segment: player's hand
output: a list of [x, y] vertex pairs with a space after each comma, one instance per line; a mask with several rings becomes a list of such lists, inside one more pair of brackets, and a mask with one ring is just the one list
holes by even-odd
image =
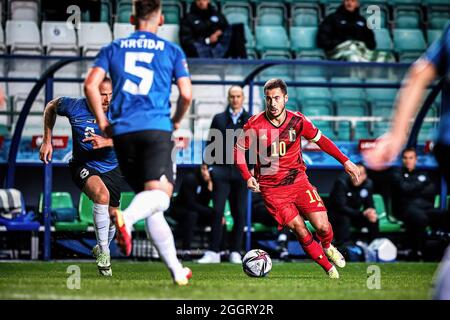
[[112, 146], [112, 142], [111, 138], [105, 138], [99, 135], [97, 135], [93, 133], [91, 133], [91, 136], [86, 138], [81, 141], [86, 142], [91, 142], [93, 147], [93, 149], [99, 149]]
[[40, 147], [39, 156], [40, 160], [44, 162], [46, 164], [48, 164], [52, 159], [53, 148], [51, 143], [43, 142]]
[[247, 180], [247, 188], [251, 190], [253, 192], [260, 192], [260, 189], [259, 184], [255, 178], [253, 177], [252, 177]]
[[173, 122], [173, 130], [178, 130], [180, 128], [181, 124], [180, 122]]
[[387, 168], [391, 162], [395, 160], [399, 153], [402, 147], [404, 142], [402, 137], [396, 137], [391, 133], [387, 133], [376, 140], [374, 148], [367, 151], [363, 153], [364, 158], [369, 168], [376, 170], [383, 170]]
[[344, 164], [344, 168], [348, 175], [349, 174], [351, 178], [354, 182], [359, 182], [359, 178], [360, 174], [359, 168], [350, 160], [347, 160]]
[[210, 39], [210, 43], [213, 44], [217, 42], [218, 42], [219, 38], [222, 34], [222, 31], [220, 30], [218, 30], [212, 34], [209, 38]]
[[363, 214], [371, 223], [375, 223], [378, 219], [378, 217], [374, 208], [367, 208], [363, 213]]

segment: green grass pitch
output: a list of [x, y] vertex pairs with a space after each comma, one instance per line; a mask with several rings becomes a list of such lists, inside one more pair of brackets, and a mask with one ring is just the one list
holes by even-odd
[[[376, 264], [380, 269], [380, 289], [369, 289], [367, 283], [377, 283], [372, 281], [375, 274], [368, 269], [369, 264], [359, 263], [348, 263], [346, 267], [340, 270], [341, 278], [337, 280], [331, 280], [315, 263], [307, 262], [275, 263], [269, 275], [264, 278], [251, 278], [244, 274], [240, 265], [224, 263], [216, 265], [185, 264], [193, 270], [192, 282], [186, 287], [177, 287], [172, 284], [169, 273], [161, 262], [135, 262], [113, 261], [113, 278], [100, 278], [94, 262], [78, 262], [0, 262], [0, 299], [182, 299], [206, 300], [211, 299], [292, 299], [296, 300], [305, 299], [429, 299], [437, 263], [396, 263]], [[66, 271], [71, 264], [80, 267], [80, 289], [68, 289], [67, 284], [71, 274]]]

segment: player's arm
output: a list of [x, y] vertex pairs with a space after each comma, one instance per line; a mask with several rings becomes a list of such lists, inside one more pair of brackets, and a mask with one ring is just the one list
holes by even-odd
[[327, 153], [341, 163], [346, 171], [354, 181], [358, 181], [360, 173], [358, 168], [346, 155], [342, 153], [336, 145], [327, 137], [321, 133], [321, 131], [317, 129], [316, 135], [310, 140], [316, 143], [320, 148], [322, 150]]
[[111, 138], [106, 138], [100, 135], [99, 135], [92, 133], [91, 132], [90, 136], [82, 140], [84, 142], [91, 142], [93, 149], [99, 149], [107, 147], [113, 147], [113, 139]]
[[179, 90], [179, 96], [177, 102], [177, 106], [174, 114], [172, 118], [173, 125], [175, 130], [179, 128], [183, 117], [188, 110], [191, 104], [192, 100], [192, 86], [191, 81], [189, 77], [182, 77], [177, 80], [177, 86]]
[[260, 191], [258, 182], [249, 171], [246, 159], [246, 151], [247, 153], [252, 142], [251, 136], [252, 130], [247, 128], [249, 128], [248, 124], [246, 124], [241, 134], [238, 138], [236, 143], [234, 147], [234, 154], [235, 164], [244, 180], [247, 182], [247, 186], [251, 191], [256, 192]]
[[102, 105], [100, 90], [99, 88], [101, 83], [105, 77], [106, 73], [104, 69], [99, 67], [95, 67], [90, 69], [84, 83], [84, 92], [88, 102], [89, 107], [94, 115], [96, 119], [100, 129], [104, 132], [109, 136], [111, 135], [109, 128], [109, 122], [103, 110]]
[[410, 121], [416, 114], [421, 104], [422, 99], [429, 84], [436, 78], [437, 74], [435, 66], [427, 60], [420, 59], [411, 68], [405, 80], [405, 84], [399, 92], [398, 101], [392, 122], [393, 125], [387, 134], [377, 141], [376, 147], [368, 152], [366, 158], [370, 166], [376, 169], [386, 163], [393, 161], [397, 156], [406, 141], [410, 127]]
[[57, 108], [60, 103], [60, 98], [50, 100], [46, 106], [44, 112], [44, 129], [43, 140], [40, 149], [39, 156], [40, 160], [47, 164], [52, 160], [53, 147], [52, 146], [52, 132], [55, 124], [57, 113]]

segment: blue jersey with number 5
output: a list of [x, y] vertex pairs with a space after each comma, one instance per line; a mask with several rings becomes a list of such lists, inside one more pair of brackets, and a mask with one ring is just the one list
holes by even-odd
[[113, 84], [113, 98], [110, 108], [111, 122], [113, 126], [114, 136], [132, 132], [147, 130], [155, 130], [172, 131], [172, 124], [170, 120], [170, 96], [172, 80], [177, 80], [182, 77], [189, 77], [189, 73], [185, 55], [181, 49], [176, 45], [159, 37], [152, 33], [144, 31], [136, 31], [127, 38], [117, 39], [110, 44], [102, 48], [98, 54], [94, 63], [94, 67], [99, 67], [110, 74]]

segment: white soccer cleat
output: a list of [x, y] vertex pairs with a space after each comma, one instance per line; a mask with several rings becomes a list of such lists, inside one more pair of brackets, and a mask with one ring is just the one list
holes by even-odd
[[111, 277], [112, 276], [112, 272], [110, 260], [110, 255], [103, 252], [100, 252], [98, 255], [96, 260], [98, 269], [100, 274], [103, 276]]
[[341, 253], [337, 250], [337, 248], [332, 245], [330, 245], [330, 247], [328, 249], [324, 249], [324, 251], [328, 259], [334, 264], [340, 268], [344, 268], [346, 264], [345, 259]]
[[327, 271], [327, 273], [330, 279], [339, 279], [339, 274], [335, 266], [331, 266], [333, 267], [331, 269]]
[[213, 251], [208, 251], [210, 250], [206, 251], [204, 255], [201, 259], [197, 260], [197, 262], [201, 264], [216, 263], [220, 263], [221, 261], [220, 253], [217, 253]]
[[186, 267], [185, 266], [182, 270], [181, 275], [178, 275], [176, 278], [173, 274], [173, 278], [174, 284], [181, 286], [184, 286], [188, 284], [192, 276], [192, 272], [190, 268]]
[[94, 258], [95, 258], [96, 260], [99, 255], [101, 251], [100, 248], [100, 247], [98, 244], [94, 246], [91, 252]]
[[235, 251], [234, 251], [230, 253], [229, 260], [232, 263], [237, 264], [241, 264], [242, 262], [242, 258], [240, 253]]

